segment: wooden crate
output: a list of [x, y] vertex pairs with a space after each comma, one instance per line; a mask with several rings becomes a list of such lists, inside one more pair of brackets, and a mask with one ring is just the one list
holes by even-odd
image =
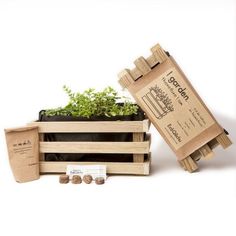
[[[232, 143], [223, 128], [219, 126], [217, 122], [187, 79], [184, 74], [175, 61], [169, 54], [163, 50], [159, 44], [158, 44], [151, 48], [151, 54], [148, 58], [140, 57], [134, 61], [135, 67], [132, 69], [125, 69], [118, 74], [120, 84], [123, 88], [128, 90], [145, 112], [153, 124], [157, 129], [176, 154], [179, 162], [182, 167], [190, 172], [192, 172], [198, 169], [197, 161], [201, 158], [205, 159], [209, 159], [213, 157], [213, 153], [212, 149], [220, 144], [224, 149], [230, 146]], [[205, 114], [207, 113], [213, 119], [218, 130], [214, 134], [208, 135], [210, 128], [205, 130], [197, 136], [195, 136], [194, 144], [191, 145], [190, 151], [183, 151], [180, 158], [177, 153], [177, 150], [167, 137], [164, 133], [162, 128], [165, 127], [160, 125], [160, 120], [170, 112], [165, 105], [160, 102], [154, 96], [146, 102], [148, 94], [144, 96], [140, 91], [144, 88], [149, 86], [149, 93], [151, 93], [151, 88], [150, 84], [159, 77], [158, 73], [163, 73], [159, 78], [163, 79], [163, 75], [170, 67], [175, 69], [183, 79], [194, 95], [198, 100], [206, 111]]]
[[[64, 173], [66, 170], [66, 166], [76, 164], [83, 165], [98, 164], [107, 165], [107, 174], [122, 174], [145, 175], [149, 175], [151, 159], [150, 158], [150, 134], [146, 134], [150, 127], [150, 123], [148, 119], [141, 121], [111, 121], [71, 122], [32, 122], [28, 125], [35, 125], [39, 127], [40, 147], [40, 173]], [[129, 142], [56, 142], [44, 141], [44, 134], [48, 133], [133, 133], [133, 141]], [[89, 162], [79, 161], [75, 162], [49, 161], [45, 161], [45, 153], [88, 153], [125, 154], [133, 154], [133, 162]]]

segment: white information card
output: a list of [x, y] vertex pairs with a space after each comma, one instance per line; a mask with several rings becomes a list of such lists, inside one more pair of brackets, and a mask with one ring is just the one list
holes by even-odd
[[82, 178], [85, 175], [91, 175], [93, 178], [94, 179], [98, 177], [104, 177], [102, 178], [106, 179], [106, 166], [104, 165], [67, 165], [67, 169], [66, 174], [70, 176], [71, 179], [73, 175], [80, 175]]

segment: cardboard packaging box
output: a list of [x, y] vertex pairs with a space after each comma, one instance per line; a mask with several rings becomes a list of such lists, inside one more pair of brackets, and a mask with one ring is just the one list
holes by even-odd
[[152, 55], [145, 59], [141, 57], [134, 61], [136, 67], [131, 70], [126, 69], [119, 73], [119, 82], [123, 88], [127, 88], [130, 93], [145, 112], [153, 124], [165, 140], [169, 145], [176, 155], [179, 162], [184, 169], [192, 172], [198, 169], [197, 162], [201, 157], [207, 159], [211, 158], [214, 155], [212, 149], [219, 144], [225, 149], [232, 144], [227, 135], [225, 130], [221, 127], [199, 96], [182, 71], [173, 58], [169, 53], [164, 51], [159, 44], [158, 44], [151, 49]]

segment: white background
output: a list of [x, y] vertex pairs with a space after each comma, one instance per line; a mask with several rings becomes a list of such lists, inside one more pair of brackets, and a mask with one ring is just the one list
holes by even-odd
[[231, 134], [231, 138], [236, 142], [236, 71], [235, 67], [236, 57], [236, 2], [232, 0], [178, 1], [131, 1], [126, 0], [114, 1], [49, 1], [0, 1], [0, 101], [1, 105], [0, 128], [0, 235], [129, 235], [228, 235], [236, 235], [235, 219], [236, 213], [236, 172], [235, 145], [225, 151], [217, 148], [214, 160], [200, 162], [200, 172], [192, 174], [183, 171], [177, 163], [174, 155], [152, 127], [152, 175], [148, 177], [116, 176], [109, 178], [104, 186], [88, 185], [58, 185], [58, 176], [42, 176], [40, 180], [24, 184], [15, 183], [9, 167], [3, 128], [22, 125], [37, 118], [38, 111], [44, 108], [54, 107], [65, 104], [67, 98], [61, 88], [64, 84], [81, 91], [89, 87], [103, 88], [108, 85], [120, 89], [117, 80], [117, 73], [125, 67], [132, 67], [132, 63], [138, 56], [149, 56], [149, 48], [158, 42], [173, 55], [201, 96], [220, 122]]

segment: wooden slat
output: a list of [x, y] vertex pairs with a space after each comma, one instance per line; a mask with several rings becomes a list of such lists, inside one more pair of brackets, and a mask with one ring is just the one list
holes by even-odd
[[191, 157], [196, 161], [197, 161], [202, 157], [206, 159], [212, 158], [214, 154], [212, 150], [212, 149], [216, 148], [220, 143], [224, 149], [225, 148], [226, 148], [232, 144], [231, 140], [228, 137], [225, 133], [223, 133], [221, 134], [207, 143], [207, 144], [197, 150], [193, 153], [192, 152]]
[[[142, 142], [144, 139], [144, 133], [133, 133], [133, 141], [136, 142]], [[144, 154], [133, 154], [133, 161], [136, 162], [144, 162]]]
[[118, 74], [119, 80], [119, 82], [122, 87], [123, 88], [127, 88], [133, 83], [134, 83], [135, 78], [133, 78], [130, 72], [130, 70], [126, 69], [125, 69]]
[[209, 147], [212, 149], [217, 148], [215, 147], [219, 146], [219, 144], [215, 138], [213, 139], [212, 140], [208, 142]]
[[149, 151], [149, 145], [150, 147], [149, 141], [145, 141], [143, 142], [40, 142], [40, 152], [45, 153], [118, 153], [137, 154], [148, 153]]
[[148, 119], [146, 119], [142, 121], [96, 121], [82, 122], [84, 121], [78, 122], [32, 122], [27, 125], [37, 125], [39, 128], [39, 133], [85, 133], [83, 132], [91, 133], [95, 132], [97, 133], [102, 132], [100, 133], [110, 132], [114, 133], [131, 132], [131, 133], [136, 132], [146, 132], [149, 130], [150, 122]]
[[151, 70], [151, 68], [147, 62], [143, 57], [140, 57], [134, 61], [134, 63], [139, 70], [141, 71], [142, 75], [144, 75], [148, 74]]
[[[217, 141], [217, 138], [215, 138], [213, 139], [207, 143], [206, 149], [204, 146], [201, 148], [200, 148], [194, 152], [190, 155], [193, 160], [198, 161], [203, 157], [203, 158], [208, 159], [207, 157], [207, 155], [209, 149], [210, 151], [210, 156], [208, 156], [209, 157], [211, 158], [213, 155], [214, 154], [212, 150], [221, 144]], [[224, 143], [224, 141], [222, 141], [220, 142]], [[227, 142], [228, 144], [228, 141]]]
[[201, 153], [197, 150], [190, 155], [190, 156], [193, 160], [198, 161], [201, 159]]
[[214, 155], [214, 154], [210, 147], [208, 146], [210, 145], [205, 144], [205, 145], [198, 149], [198, 150], [203, 158], [206, 159], [211, 159]]
[[67, 165], [106, 165], [108, 174], [122, 174], [143, 175], [149, 175], [150, 171], [150, 166], [151, 162], [150, 153], [149, 156], [147, 160], [146, 159], [144, 163], [120, 162], [71, 162], [52, 162], [46, 161], [40, 162], [40, 172], [41, 174], [46, 173], [65, 173]]
[[153, 54], [153, 55], [159, 63], [161, 63], [165, 61], [168, 57], [165, 52], [159, 44], [155, 45], [155, 46], [151, 48], [151, 50]]
[[147, 58], [146, 59], [146, 60], [151, 68], [152, 68], [158, 64], [158, 62], [157, 58], [153, 55], [152, 55]]
[[130, 70], [130, 73], [134, 80], [136, 80], [142, 76], [142, 75], [141, 71], [137, 68], [135, 67], [134, 69]]
[[216, 137], [217, 142], [225, 149], [229, 147], [232, 143], [232, 142], [229, 138], [225, 133], [224, 131], [223, 133]]
[[182, 166], [184, 170], [186, 170], [191, 173], [197, 170], [198, 168], [198, 166], [195, 160], [194, 160], [189, 156], [184, 159], [180, 161], [179, 162], [181, 166]]

